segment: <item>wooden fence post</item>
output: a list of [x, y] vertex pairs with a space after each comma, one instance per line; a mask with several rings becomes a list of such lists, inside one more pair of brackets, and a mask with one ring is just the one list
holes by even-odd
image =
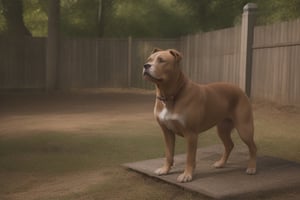
[[128, 56], [127, 71], [127, 87], [130, 88], [131, 86], [131, 69], [132, 65], [131, 67], [132, 63], [132, 38], [130, 35], [128, 38]]
[[244, 6], [243, 11], [242, 19], [241, 36], [241, 41], [240, 62], [240, 87], [245, 91], [249, 98], [251, 95], [251, 90], [252, 68], [252, 52], [253, 38], [254, 32], [255, 18], [255, 14], [257, 7], [258, 6], [254, 3], [249, 3]]

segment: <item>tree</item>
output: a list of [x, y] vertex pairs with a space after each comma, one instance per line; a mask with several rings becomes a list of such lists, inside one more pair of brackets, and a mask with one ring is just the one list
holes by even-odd
[[61, 11], [61, 20], [62, 24], [61, 29], [64, 35], [80, 37], [126, 37], [130, 36], [137, 37], [177, 37], [194, 31], [194, 26], [190, 25], [195, 23], [190, 17], [189, 10], [186, 9], [186, 6], [182, 6], [176, 3], [176, 0], [142, 0], [98, 0], [80, 1], [62, 0]]
[[22, 35], [31, 36], [31, 34], [29, 30], [26, 27], [24, 23], [23, 16], [23, 4], [22, 0], [2, 0], [3, 12], [3, 14], [4, 18], [5, 16], [7, 29], [5, 34], [11, 36], [20, 36]]
[[295, 19], [300, 17], [300, 0], [291, 0], [287, 1], [279, 0], [263, 0], [265, 1], [259, 0], [254, 0], [253, 2], [257, 3], [259, 11], [258, 15], [257, 19], [258, 18], [257, 22], [260, 24], [268, 24], [280, 21], [285, 21]]
[[144, 1], [136, 0], [115, 0], [114, 9], [114, 15], [110, 18], [108, 22], [111, 25], [105, 29], [105, 36], [124, 37], [130, 36], [137, 37], [178, 37], [195, 31], [195, 21], [191, 17], [190, 11], [185, 4], [179, 4], [174, 0], [142, 0]]
[[[198, 21], [197, 27], [202, 31], [207, 31], [229, 27], [233, 26], [239, 23], [244, 6], [250, 1], [247, 0], [177, 0], [178, 3], [185, 5], [187, 5], [190, 11], [193, 15], [194, 20]], [[300, 17], [300, 0], [291, 0], [287, 1], [279, 0], [252, 0], [251, 2], [258, 4], [257, 24], [267, 24], [285, 20], [289, 20], [294, 19]]]
[[50, 1], [51, 0], [23, 0], [23, 4], [24, 8], [23, 15], [24, 22], [27, 28], [31, 33], [33, 36], [38, 37], [46, 36], [47, 34], [48, 29], [47, 25], [48, 17], [48, 5]]
[[103, 37], [104, 35], [105, 27], [109, 24], [107, 23], [109, 19], [112, 15], [113, 6], [114, 4], [114, 0], [98, 0], [98, 6], [97, 23], [96, 28], [97, 32], [97, 36], [99, 37]]
[[194, 20], [198, 21], [197, 26], [201, 31], [207, 31], [224, 28], [234, 26], [237, 20], [241, 15], [243, 11], [243, 7], [249, 0], [176, 0], [181, 4], [186, 4], [193, 15]]

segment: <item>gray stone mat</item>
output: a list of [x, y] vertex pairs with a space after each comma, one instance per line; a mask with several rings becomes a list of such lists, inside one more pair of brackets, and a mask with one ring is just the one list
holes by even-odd
[[243, 146], [235, 147], [225, 168], [217, 169], [212, 167], [213, 162], [220, 158], [223, 148], [221, 145], [217, 145], [198, 149], [197, 156], [197, 165], [193, 179], [193, 181], [188, 183], [178, 183], [176, 180], [178, 175], [183, 171], [185, 163], [185, 154], [175, 155], [175, 165], [169, 175], [161, 176], [155, 176], [154, 171], [164, 163], [164, 158], [160, 158], [124, 164], [123, 166], [135, 171], [161, 180], [173, 184], [191, 191], [197, 192], [204, 195], [218, 199], [248, 195], [252, 193], [262, 193], [275, 191], [292, 188], [300, 188], [300, 164], [293, 162], [277, 158], [266, 156], [259, 156], [257, 162], [258, 170], [256, 175], [248, 175], [245, 173], [248, 157], [247, 149]]

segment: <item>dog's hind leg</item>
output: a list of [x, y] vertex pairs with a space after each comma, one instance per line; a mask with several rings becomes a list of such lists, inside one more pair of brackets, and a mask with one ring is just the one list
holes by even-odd
[[254, 140], [254, 136], [253, 131], [254, 133], [253, 123], [249, 122], [247, 123], [239, 123], [236, 128], [240, 136], [240, 137], [247, 146], [248, 146], [250, 157], [248, 164], [248, 166], [246, 172], [247, 174], [252, 175], [256, 173], [256, 155], [257, 149]]
[[242, 141], [248, 146], [250, 157], [247, 168], [246, 173], [251, 175], [256, 173], [256, 157], [257, 149], [254, 140], [254, 130], [253, 117], [251, 109], [247, 106], [242, 107], [241, 105], [239, 112], [236, 112], [235, 121], [235, 127], [237, 130]]
[[229, 119], [225, 119], [218, 124], [217, 125], [218, 134], [224, 145], [224, 152], [220, 160], [216, 161], [213, 165], [214, 167], [219, 168], [224, 167], [232, 150], [234, 146], [234, 144], [232, 141], [231, 136], [231, 132], [234, 127], [233, 121]]

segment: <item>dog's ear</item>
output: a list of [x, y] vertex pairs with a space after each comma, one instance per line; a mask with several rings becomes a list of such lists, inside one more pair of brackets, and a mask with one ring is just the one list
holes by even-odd
[[179, 62], [181, 61], [182, 57], [181, 53], [174, 49], [170, 49], [169, 52], [172, 53], [170, 54], [174, 56], [176, 61]]
[[162, 51], [162, 49], [158, 48], [154, 48], [151, 53], [152, 54], [156, 53], [157, 52]]

